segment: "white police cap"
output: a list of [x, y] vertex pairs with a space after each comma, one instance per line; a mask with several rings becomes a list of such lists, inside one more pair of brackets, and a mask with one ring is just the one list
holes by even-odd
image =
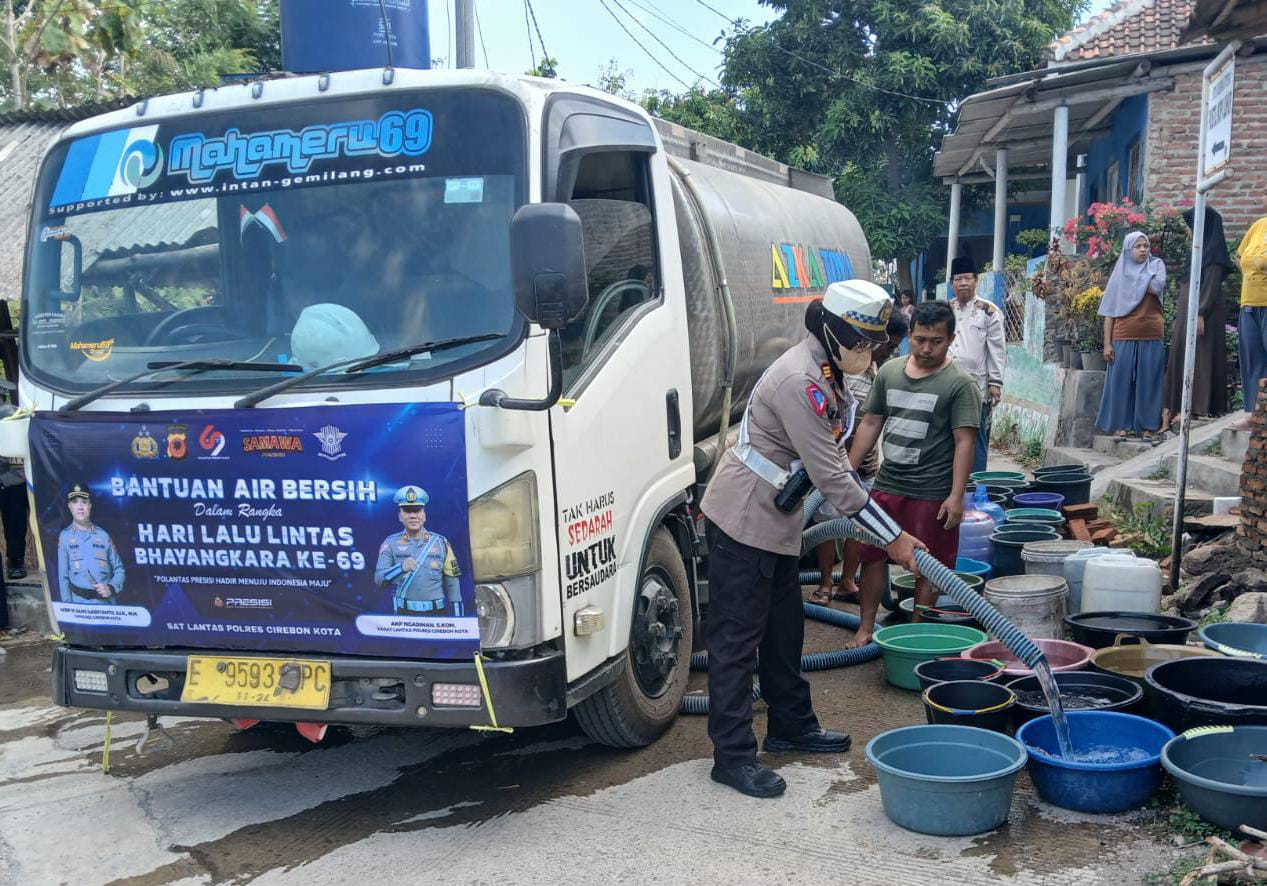
[[408, 507], [421, 507], [429, 504], [429, 494], [420, 487], [415, 485], [407, 485], [400, 488], [394, 496], [392, 501], [399, 506]]
[[846, 321], [865, 337], [875, 341], [885, 341], [887, 337], [886, 327], [893, 308], [893, 301], [887, 292], [875, 283], [859, 279], [851, 279], [830, 284], [823, 298], [823, 308], [828, 312]]

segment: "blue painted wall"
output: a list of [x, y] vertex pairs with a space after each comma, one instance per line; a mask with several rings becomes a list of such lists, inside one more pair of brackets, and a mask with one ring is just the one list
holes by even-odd
[[[1138, 196], [1142, 193], [1142, 184], [1130, 180], [1130, 152], [1132, 145], [1139, 141], [1142, 147], [1148, 120], [1148, 96], [1144, 94], [1126, 99], [1109, 119], [1110, 133], [1093, 141], [1088, 152], [1086, 174], [1080, 203], [1085, 207], [1094, 202], [1117, 202], [1133, 192]], [[1107, 179], [1109, 168], [1115, 160], [1119, 165], [1119, 193], [1110, 194], [1107, 190]]]

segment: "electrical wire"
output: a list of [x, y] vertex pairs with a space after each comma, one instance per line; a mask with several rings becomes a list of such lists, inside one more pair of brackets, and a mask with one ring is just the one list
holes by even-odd
[[445, 9], [446, 29], [445, 67], [449, 67], [452, 57], [452, 35], [451, 12], [449, 0], [444, 0], [443, 4]]
[[720, 84], [710, 77], [698, 71], [682, 59], [666, 44], [624, 6], [620, 0], [611, 0], [618, 8], [663, 48], [673, 59], [700, 79], [707, 81], [720, 89]]
[[704, 0], [696, 0], [700, 5], [713, 12], [732, 25], [736, 23], [739, 19], [733, 19]]
[[632, 4], [702, 46], [718, 54], [724, 54], [723, 50], [719, 49], [713, 44], [703, 40], [660, 11], [652, 4], [645, 5], [637, 0], [627, 0]]
[[523, 3], [525, 27], [529, 45], [531, 63], [529, 70], [534, 70], [538, 68], [539, 61], [536, 55], [535, 47], [533, 42], [529, 16], [527, 0]]
[[684, 88], [688, 90], [692, 87], [675, 74], [667, 67], [637, 39], [624, 23], [607, 4], [606, 0], [598, 0], [603, 7], [632, 41], [659, 67], [674, 80], [678, 82]]
[[477, 32], [483, 56], [485, 69], [490, 69], [489, 61], [480, 19], [476, 0], [471, 0]]
[[552, 58], [546, 48], [542, 34], [537, 21], [534, 8], [532, 4], [532, 0], [524, 0], [527, 10], [531, 17], [532, 25], [536, 32], [539, 44], [540, 44], [543, 57], [547, 59]]

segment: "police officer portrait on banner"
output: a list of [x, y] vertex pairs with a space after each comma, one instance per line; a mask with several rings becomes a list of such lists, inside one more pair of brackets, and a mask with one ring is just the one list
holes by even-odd
[[809, 685], [799, 669], [805, 628], [798, 564], [805, 521], [802, 501], [812, 484], [839, 515], [850, 517], [882, 540], [894, 561], [915, 571], [914, 554], [922, 544], [906, 533], [875, 503], [849, 461], [845, 445], [853, 425], [857, 406], [844, 379], [871, 366], [873, 349], [886, 343], [892, 300], [882, 288], [864, 279], [832, 283], [822, 299], [810, 302], [805, 315], [806, 336], [775, 360], [756, 384], [742, 417], [737, 443], [723, 455], [701, 501], [708, 549], [709, 736], [715, 746], [712, 779], [753, 797], [773, 797], [785, 791], [784, 779], [757, 760], [757, 744], [752, 725], [752, 682], [755, 669], [767, 707], [766, 752], [844, 753], [852, 743], [847, 733], [822, 729], [813, 709]]
[[375, 581], [379, 587], [392, 587], [394, 613], [398, 615], [431, 616], [445, 615], [462, 617], [464, 612], [459, 579], [461, 572], [451, 545], [443, 535], [425, 530], [425, 508], [429, 501], [429, 493], [415, 485], [407, 485], [400, 488], [393, 498], [403, 530], [388, 536], [381, 545], [375, 570]]
[[70, 488], [67, 497], [67, 505], [72, 523], [60, 532], [57, 545], [59, 598], [62, 602], [93, 605], [116, 604], [124, 586], [125, 572], [121, 559], [113, 542], [106, 531], [91, 522], [92, 498], [88, 486], [75, 482]]

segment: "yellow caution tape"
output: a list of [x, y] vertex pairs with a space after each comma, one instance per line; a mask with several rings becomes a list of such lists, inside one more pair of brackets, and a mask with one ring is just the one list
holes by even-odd
[[491, 731], [507, 733], [513, 733], [513, 728], [498, 726], [494, 707], [482, 663], [482, 656], [477, 652], [474, 657], [478, 677], [484, 698], [490, 715], [491, 725], [473, 725], [469, 728], [478, 731]]
[[28, 405], [21, 407], [13, 413], [2, 419], [0, 421], [13, 421], [25, 419], [33, 415], [34, 411], [32, 407]]
[[109, 760], [111, 741], [111, 727], [113, 711], [108, 711], [106, 717], [105, 734], [102, 759], [102, 770], [103, 774], [108, 774], [110, 765]]

